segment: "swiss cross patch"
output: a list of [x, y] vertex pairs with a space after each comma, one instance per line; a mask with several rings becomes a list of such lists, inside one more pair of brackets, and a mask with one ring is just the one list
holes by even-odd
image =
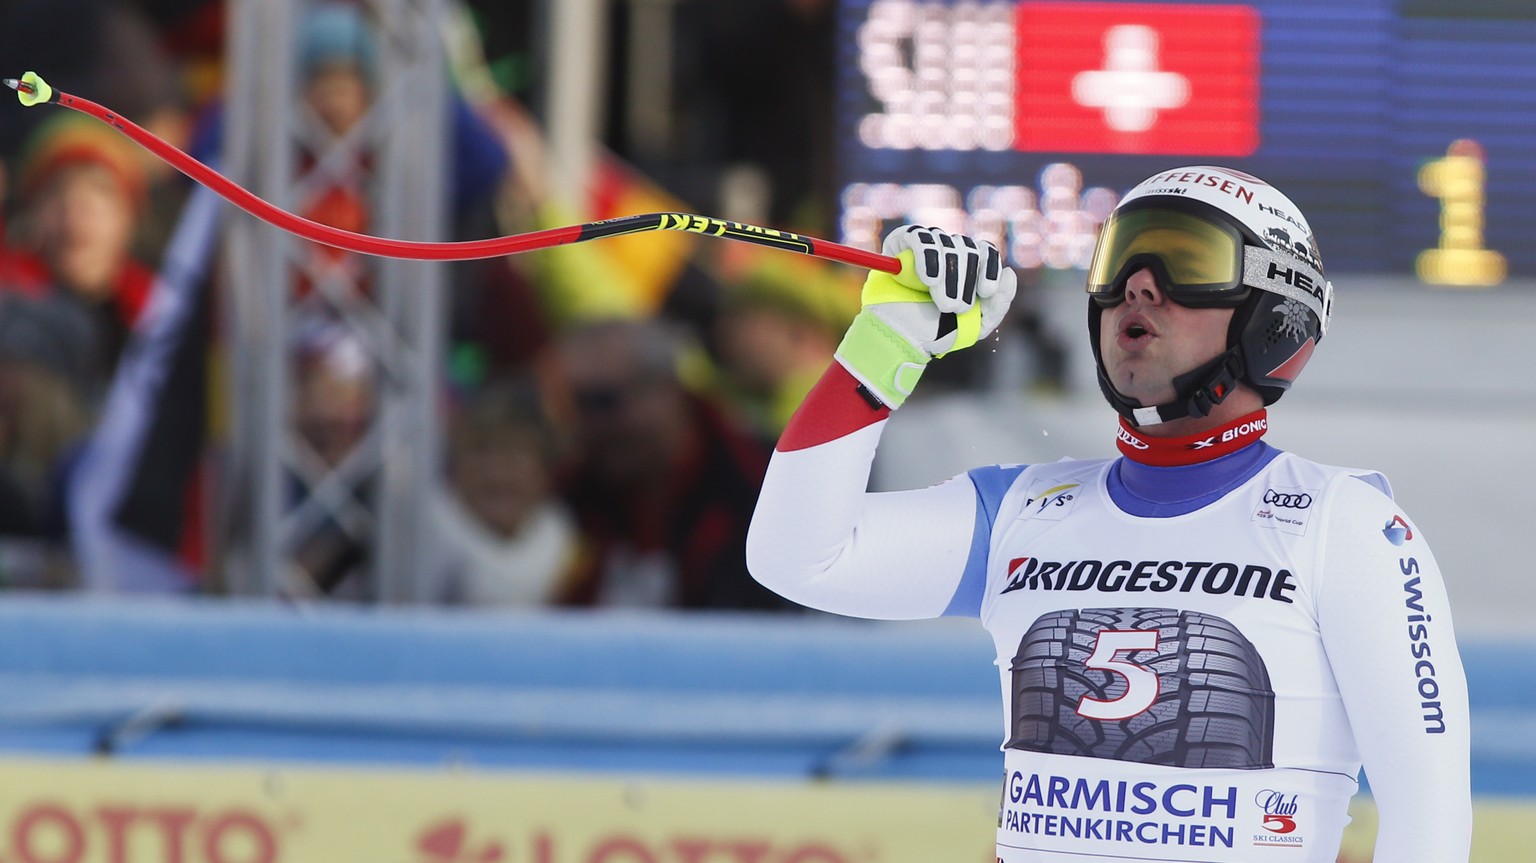
[[1255, 8], [1240, 5], [1140, 4], [1070, 2], [1020, 2], [1016, 12], [1016, 63], [1015, 148], [1026, 151], [1247, 156], [1259, 145], [1260, 18]]

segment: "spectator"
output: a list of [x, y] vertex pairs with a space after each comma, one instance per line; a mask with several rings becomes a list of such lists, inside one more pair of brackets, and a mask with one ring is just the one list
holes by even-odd
[[0, 474], [4, 488], [4, 515], [0, 535], [33, 536], [59, 533], [54, 517], [56, 475], [71, 448], [89, 428], [87, 409], [81, 397], [78, 376], [91, 352], [92, 324], [78, 307], [53, 301], [0, 294]]
[[[323, 145], [315, 151], [302, 153], [302, 169], [317, 172], [300, 207], [301, 215], [328, 226], [365, 234], [371, 227], [366, 192], [374, 171], [374, 153], [362, 138], [349, 142], [372, 107], [376, 48], [367, 23], [355, 3], [323, 2], [309, 8], [304, 21], [300, 60], [303, 115], [311, 127], [309, 138]], [[369, 268], [360, 257], [319, 243], [307, 243], [310, 264], [298, 287], [299, 296], [309, 293], [311, 277], [336, 277], [359, 284], [366, 294]]]
[[[377, 22], [371, 22], [357, 3], [328, 1], [311, 6], [304, 20], [301, 53], [302, 103], [312, 127], [311, 139], [340, 145], [344, 155], [326, 147], [304, 154], [306, 170], [318, 164], [319, 173], [328, 183], [317, 184], [301, 207], [304, 214], [325, 224], [362, 233], [370, 230], [366, 193], [376, 168], [372, 143], [388, 133], [383, 128], [362, 129], [373, 105], [378, 78]], [[455, 235], [481, 231], [509, 164], [508, 152], [494, 130], [456, 93], [450, 93], [447, 107], [448, 161], [446, 179]], [[319, 254], [334, 261], [344, 254], [328, 247], [317, 247]]]
[[550, 399], [567, 423], [574, 449], [561, 474], [561, 487], [592, 554], [561, 601], [581, 605], [699, 608], [780, 608], [784, 605], [752, 582], [743, 565], [745, 532], [767, 462], [768, 450], [709, 403], [690, 392], [679, 378], [680, 343], [673, 332], [654, 320], [604, 320], [578, 326], [562, 334], [552, 349], [546, 382]]
[[164, 266], [106, 394], [94, 429], [72, 455], [60, 481], [72, 550], [82, 588], [113, 593], [188, 593], [202, 588], [205, 569], [201, 472], [207, 413], [206, 360], [211, 292], [210, 263], [218, 233], [218, 198], [207, 189], [197, 189], [189, 198], [166, 250]]
[[9, 295], [0, 295], [0, 585], [10, 588], [60, 587], [74, 581], [62, 541], [57, 479], [71, 448], [88, 429], [87, 412], [69, 372], [89, 353], [91, 329], [78, 308]]
[[552, 491], [555, 445], [551, 430], [538, 411], [536, 392], [493, 385], [478, 392], [452, 425], [447, 456], [448, 466], [446, 492], [434, 499], [431, 515], [442, 559], [437, 572], [442, 598], [449, 603], [483, 607], [541, 605], [555, 601], [575, 575], [579, 551], [576, 527], [570, 512]]
[[[300, 327], [292, 394], [292, 421], [296, 438], [294, 490], [297, 499], [298, 485], [309, 485], [316, 479], [337, 471], [363, 442], [376, 410], [375, 375], [362, 345], [339, 324], [317, 318]], [[311, 528], [300, 537], [293, 554], [296, 569], [289, 587], [300, 593], [361, 598], [370, 588], [366, 572], [371, 541], [368, 521], [351, 504], [368, 500], [373, 492], [371, 477], [349, 478], [347, 487], [323, 505], [312, 498], [305, 501], [307, 509], [296, 519]]]
[[354, 3], [324, 2], [315, 5], [308, 12], [304, 26], [301, 62], [305, 103], [332, 134], [339, 136], [347, 133], [365, 118], [372, 100], [373, 81], [376, 52], [373, 37], [359, 9]]
[[769, 446], [776, 441], [790, 417], [824, 371], [825, 361], [858, 310], [858, 282], [844, 283], [832, 270], [777, 255], [763, 256], [726, 286], [723, 309], [714, 326], [714, 351], [718, 355], [725, 389]]
[[93, 119], [71, 113], [59, 115], [38, 128], [23, 157], [17, 179], [19, 205], [18, 256], [11, 264], [6, 290], [35, 297], [50, 296], [88, 310], [95, 322], [102, 361], [86, 373], [86, 395], [94, 400], [106, 382], [149, 295], [153, 273], [132, 256], [135, 233], [145, 210], [145, 178], [134, 146], [113, 130]]

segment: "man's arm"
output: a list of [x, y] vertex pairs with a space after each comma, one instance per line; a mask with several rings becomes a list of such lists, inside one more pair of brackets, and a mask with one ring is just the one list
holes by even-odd
[[[840, 365], [834, 364], [801, 406], [772, 457], [747, 538], [748, 569], [764, 586], [801, 605], [846, 615], [882, 619], [915, 619], [939, 616], [945, 610], [964, 572], [975, 530], [975, 491], [965, 476], [926, 489], [892, 493], [866, 493], [872, 462], [889, 411], [871, 408], [857, 393], [858, 384]], [[859, 424], [860, 413], [875, 421]]]
[[1438, 565], [1423, 537], [1389, 498], [1362, 482], [1345, 480], [1334, 499], [1319, 592], [1319, 619], [1327, 655], [1340, 689], [1380, 817], [1375, 859], [1397, 863], [1463, 863], [1468, 859], [1472, 823], [1469, 769], [1469, 717], [1466, 682], [1455, 638], [1450, 608]]
[[799, 604], [842, 614], [887, 619], [931, 618], [944, 612], [973, 557], [972, 548], [980, 535], [974, 486], [963, 476], [924, 490], [881, 494], [865, 493], [878, 440], [891, 411], [903, 403], [931, 358], [972, 345], [994, 330], [1014, 296], [1015, 279], [992, 246], [924, 228], [901, 228], [886, 239], [885, 251], [903, 260], [900, 274], [871, 273], [863, 292], [864, 307], [836, 352], [834, 363], [792, 418], [773, 455], [747, 539], [748, 570], [764, 585]]

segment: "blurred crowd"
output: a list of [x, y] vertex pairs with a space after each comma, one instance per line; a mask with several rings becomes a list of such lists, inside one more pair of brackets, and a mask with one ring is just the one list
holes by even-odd
[[[441, 488], [424, 487], [435, 546], [422, 576], [437, 602], [475, 606], [541, 605], [759, 609], [784, 607], [745, 573], [743, 538], [774, 439], [824, 367], [857, 305], [860, 272], [784, 253], [659, 233], [635, 246], [620, 240], [450, 266], [447, 347], [441, 362]], [[204, 594], [225, 592], [217, 500], [230, 394], [218, 267], [196, 263], [220, 248], [200, 234], [192, 184], [102, 124], [65, 110], [8, 108], [0, 125], [0, 194], [6, 206], [0, 243], [0, 587]], [[453, 57], [448, 187], [456, 240], [516, 233], [630, 212], [676, 210], [731, 217], [832, 237], [831, 92], [834, 15], [831, 0], [676, 0], [674, 121], [662, 146], [611, 115], [588, 210], [549, 197], [539, 107], [538, 1], [445, 3], [474, 37], [468, 57]], [[216, 0], [8, 0], [0, 56], [68, 91], [102, 103], [215, 165], [220, 154], [226, 8]], [[364, 441], [384, 398], [380, 368], [333, 302], [337, 281], [367, 299], [370, 261], [317, 245], [293, 278], [289, 421], [298, 470], [289, 482], [294, 500], [308, 492], [309, 477], [345, 466]], [[303, 119], [326, 141], [354, 140], [370, 109], [379, 58], [368, 2], [317, 0], [305, 8], [299, 54]], [[318, 520], [292, 551], [286, 591], [298, 597], [373, 598], [370, 533], [339, 516]], [[299, 165], [324, 159], [323, 183], [310, 183], [300, 213], [322, 223], [369, 233], [372, 156], [365, 143], [344, 160], [305, 149]], [[630, 2], [614, 0], [613, 88], [621, 87]], [[373, 478], [353, 475], [351, 493], [366, 501]]]

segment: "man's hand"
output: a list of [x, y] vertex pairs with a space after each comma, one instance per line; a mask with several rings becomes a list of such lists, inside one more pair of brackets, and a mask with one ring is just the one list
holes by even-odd
[[930, 359], [973, 345], [996, 329], [1016, 294], [1016, 275], [1002, 264], [1001, 254], [989, 243], [924, 227], [908, 226], [893, 231], [884, 241], [883, 252], [901, 259], [902, 271], [895, 275], [873, 270], [866, 280], [862, 295], [863, 309], [848, 330], [836, 353], [837, 360], [885, 405], [894, 409], [904, 403]]

